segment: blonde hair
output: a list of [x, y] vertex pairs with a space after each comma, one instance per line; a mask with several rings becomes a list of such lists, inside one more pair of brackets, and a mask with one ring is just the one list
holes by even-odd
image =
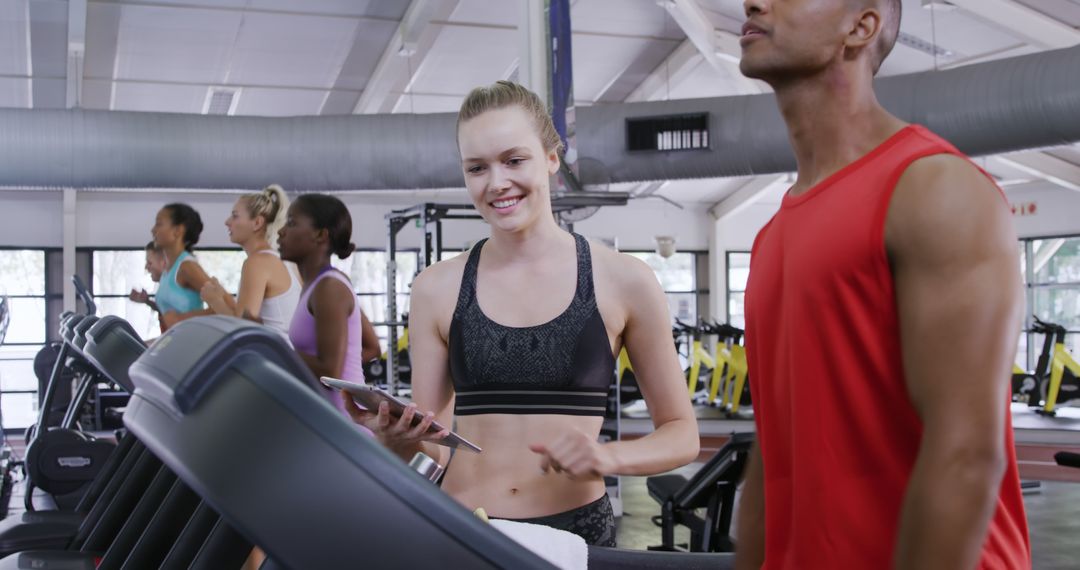
[[289, 204], [288, 198], [283, 188], [276, 184], [271, 184], [258, 193], [249, 193], [242, 196], [246, 205], [249, 216], [253, 219], [263, 217], [266, 223], [265, 228], [266, 238], [272, 247], [276, 245], [277, 232], [284, 224]]
[[555, 150], [561, 155], [564, 149], [563, 143], [544, 104], [535, 93], [517, 83], [501, 80], [491, 85], [474, 88], [466, 97], [460, 108], [457, 120], [457, 129], [459, 133], [461, 124], [488, 111], [514, 106], [518, 106], [532, 118], [536, 132], [542, 143], [545, 151]]

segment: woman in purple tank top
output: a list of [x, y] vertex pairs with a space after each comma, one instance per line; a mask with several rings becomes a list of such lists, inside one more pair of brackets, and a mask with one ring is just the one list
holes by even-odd
[[[289, 328], [289, 338], [302, 359], [316, 377], [327, 376], [363, 383], [361, 348], [361, 313], [350, 281], [346, 275], [330, 266], [331, 253], [344, 260], [356, 249], [350, 240], [352, 232], [351, 216], [343, 203], [335, 197], [319, 194], [305, 194], [296, 199], [289, 208], [285, 224], [279, 231], [278, 246], [282, 259], [296, 263], [304, 284], [300, 299]], [[323, 393], [338, 409], [344, 411], [340, 393], [328, 390]]]

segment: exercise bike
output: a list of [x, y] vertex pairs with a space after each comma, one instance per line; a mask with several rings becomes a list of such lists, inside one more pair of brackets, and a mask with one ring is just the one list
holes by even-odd
[[[409, 352], [409, 340], [408, 313], [401, 316], [404, 324], [400, 335], [397, 340], [396, 351], [397, 382], [403, 385], [411, 385], [411, 362]], [[379, 356], [363, 364], [365, 383], [384, 386], [388, 384], [387, 368], [389, 358], [388, 352], [384, 352]]]
[[[70, 510], [76, 507], [90, 482], [105, 463], [115, 447], [115, 443], [95, 438], [79, 429], [79, 416], [92, 391], [104, 377], [82, 352], [87, 340], [86, 334], [99, 319], [94, 314], [69, 316], [61, 326], [63, 346], [42, 402], [42, 410], [26, 451], [24, 465], [27, 478], [24, 506], [27, 511], [35, 511], [33, 489], [40, 489], [48, 494], [59, 510]], [[64, 378], [63, 368], [73, 371], [78, 385], [59, 426], [49, 425], [49, 416], [45, 411], [49, 410]], [[77, 292], [91, 313], [96, 311], [93, 301], [76, 275], [73, 279]]]
[[[1055, 416], [1057, 407], [1076, 403], [1080, 404], [1080, 365], [1070, 353], [1065, 344], [1067, 329], [1062, 325], [1046, 322], [1035, 317], [1035, 325], [1032, 330], [1047, 335], [1044, 345], [1044, 352], [1040, 357], [1037, 375], [1040, 367], [1043, 372], [1039, 377], [1039, 394], [1042, 403], [1029, 401], [1030, 406], [1037, 407], [1036, 412], [1042, 415]], [[1051, 354], [1047, 355], [1046, 349], [1052, 337], [1053, 345]], [[1044, 359], [1048, 362], [1049, 374], [1045, 373], [1047, 364], [1043, 363]]]
[[[703, 379], [707, 382], [716, 364], [713, 358], [701, 346], [702, 328], [688, 325], [676, 319], [676, 323], [672, 330], [672, 339], [677, 353], [687, 358], [689, 364], [684, 373], [693, 399], [696, 391], [697, 379]], [[627, 351], [623, 346], [616, 360], [616, 377], [618, 388], [619, 402], [623, 415], [633, 416], [648, 411]], [[685, 355], [682, 350], [684, 338], [696, 339], [688, 343], [690, 348]], [[702, 369], [703, 362], [707, 367]], [[689, 378], [695, 379], [692, 383]]]
[[[741, 407], [751, 406], [748, 376], [748, 368], [744, 346], [741, 344], [744, 334], [743, 330], [728, 324], [718, 325], [714, 323], [707, 325], [707, 331], [717, 337], [716, 350], [716, 365], [713, 370], [707, 402], [724, 410], [728, 417], [736, 417]], [[721, 397], [719, 404], [715, 401]]]
[[685, 372], [688, 385], [689, 396], [693, 399], [697, 395], [699, 380], [708, 381], [716, 367], [716, 360], [702, 346], [703, 339], [707, 333], [706, 328], [701, 324], [693, 326], [676, 319], [676, 332], [689, 337], [689, 366]]
[[1047, 372], [1054, 350], [1056, 334], [1056, 325], [1050, 325], [1035, 317], [1035, 323], [1028, 332], [1044, 335], [1043, 345], [1033, 372], [1026, 372], [1014, 363], [1012, 377], [1012, 402], [1027, 404], [1031, 407], [1040, 407], [1045, 398], [1040, 394], [1040, 385], [1043, 379], [1047, 377]]

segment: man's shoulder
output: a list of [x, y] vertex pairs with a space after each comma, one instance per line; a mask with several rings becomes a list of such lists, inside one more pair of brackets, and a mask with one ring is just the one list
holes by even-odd
[[972, 236], [1013, 235], [1006, 199], [995, 183], [965, 156], [950, 153], [927, 156], [912, 162], [899, 178], [887, 214], [885, 225], [886, 245], [891, 254], [906, 249], [913, 255], [927, 257], [932, 252], [950, 252], [957, 254], [956, 248], [963, 246], [963, 251], [978, 251], [977, 244], [971, 242]]
[[[903, 171], [897, 182], [893, 200], [902, 204], [906, 202], [921, 202], [925, 205], [933, 204], [935, 208], [947, 211], [954, 208], [963, 208], [963, 204], [973, 201], [993, 200], [1004, 204], [1003, 194], [992, 179], [969, 159], [961, 154], [949, 153], [939, 153], [919, 158], [911, 162]], [[933, 212], [924, 211], [924, 214], [933, 216]]]

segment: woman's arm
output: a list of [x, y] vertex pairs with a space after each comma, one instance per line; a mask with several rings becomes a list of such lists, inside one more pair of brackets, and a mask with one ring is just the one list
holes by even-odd
[[414, 428], [410, 428], [413, 412], [407, 411], [398, 421], [390, 417], [384, 407], [376, 413], [365, 412], [351, 405], [351, 397], [345, 405], [355, 421], [371, 429], [383, 444], [407, 462], [416, 452], [422, 451], [444, 466], [449, 459], [449, 449], [429, 442], [443, 437], [447, 434], [426, 435], [426, 431], [433, 419], [446, 427], [453, 426], [454, 391], [449, 371], [448, 344], [439, 327], [439, 312], [445, 309], [447, 299], [439, 299], [439, 294], [447, 290], [456, 291], [453, 286], [454, 271], [447, 271], [445, 264], [438, 264], [427, 269], [414, 280], [411, 293], [410, 332], [410, 348], [412, 367], [412, 395], [415, 413], [426, 413], [427, 419]]
[[260, 321], [261, 307], [265, 297], [272, 266], [267, 262], [278, 261], [274, 258], [260, 259], [254, 256], [250, 256], [245, 260], [242, 270], [238, 296], [232, 307], [232, 315], [249, 319]]
[[355, 300], [354, 294], [344, 283], [332, 278], [326, 278], [316, 284], [309, 301], [309, 307], [297, 307], [297, 311], [310, 309], [315, 321], [316, 355], [298, 353], [316, 377], [325, 376], [340, 378], [343, 372], [348, 340], [348, 316], [352, 311]]
[[622, 337], [654, 424], [654, 432], [640, 439], [599, 444], [593, 436], [579, 430], [574, 430], [549, 443], [535, 444], [529, 447], [541, 456], [541, 468], [565, 472], [572, 477], [592, 477], [609, 474], [630, 475], [650, 475], [671, 470], [689, 463], [698, 456], [700, 443], [698, 429], [684, 379], [670, 335], [670, 318], [666, 298], [652, 270], [642, 262], [628, 256], [618, 255], [610, 264], [612, 291], [618, 295], [618, 305], [626, 308], [626, 319]]
[[211, 280], [199, 263], [190, 257], [180, 262], [180, 266], [177, 272], [177, 283], [183, 287], [200, 293], [203, 286]]
[[362, 347], [362, 360], [366, 362], [379, 357], [382, 351], [375, 329], [363, 311], [361, 311]]
[[649, 475], [667, 471], [687, 464], [697, 458], [700, 443], [698, 427], [671, 335], [671, 321], [666, 297], [652, 269], [639, 260], [625, 256], [618, 256], [625, 266], [618, 282], [629, 311], [623, 334], [623, 340], [654, 424], [654, 432], [638, 440], [609, 443], [615, 453], [620, 475]]

